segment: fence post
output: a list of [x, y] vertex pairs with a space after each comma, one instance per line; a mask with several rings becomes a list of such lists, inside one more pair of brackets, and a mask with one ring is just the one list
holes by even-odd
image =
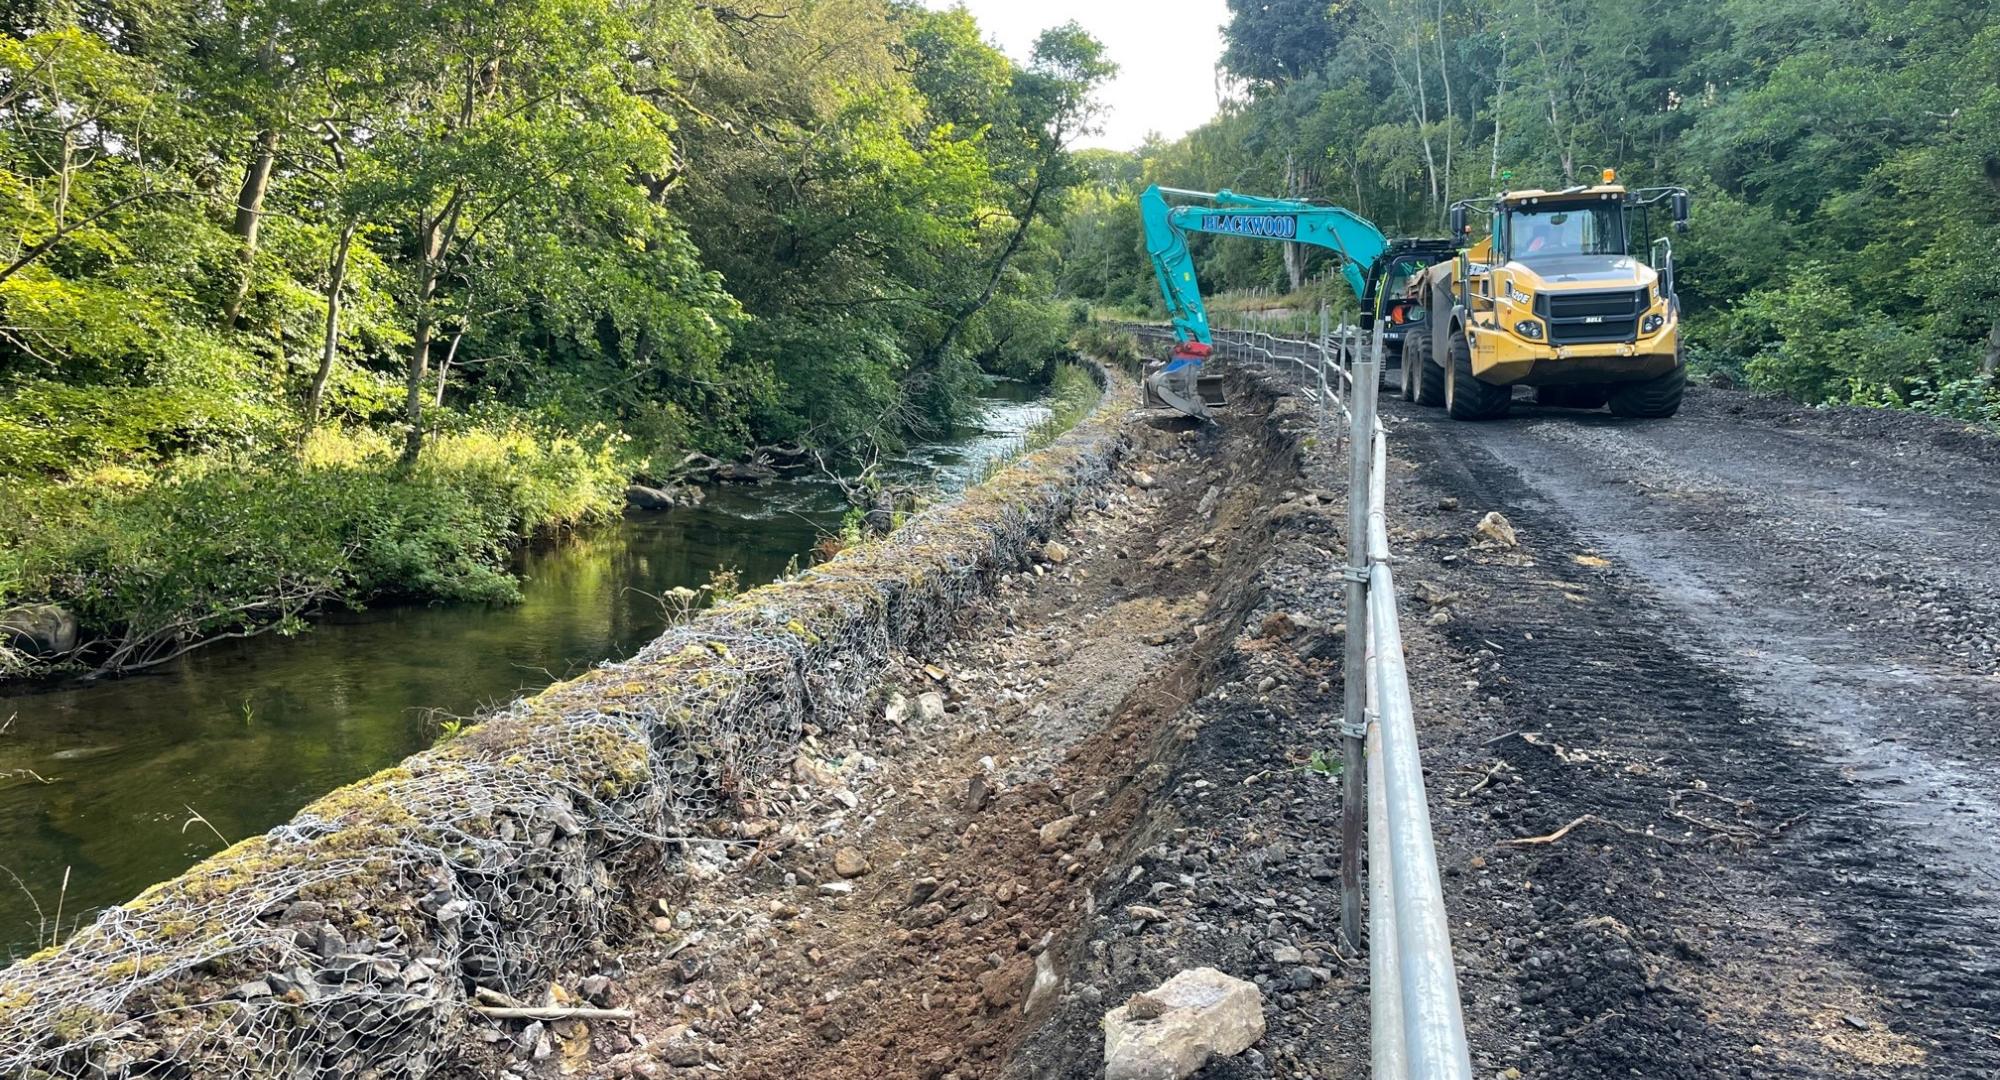
[[1361, 939], [1361, 846], [1366, 817], [1364, 744], [1369, 718], [1366, 674], [1368, 631], [1368, 536], [1374, 420], [1382, 328], [1379, 321], [1375, 329], [1375, 351], [1366, 358], [1355, 356], [1348, 407], [1352, 418], [1348, 499], [1347, 561], [1344, 567], [1346, 612], [1342, 770], [1343, 804], [1341, 877], [1342, 885], [1341, 932], [1350, 955], [1359, 955]]
[[1319, 412], [1316, 431], [1324, 438], [1331, 386], [1326, 376], [1329, 359], [1330, 330], [1328, 305], [1323, 299], [1319, 306], [1319, 334], [1317, 362], [1314, 369], [1317, 383]]

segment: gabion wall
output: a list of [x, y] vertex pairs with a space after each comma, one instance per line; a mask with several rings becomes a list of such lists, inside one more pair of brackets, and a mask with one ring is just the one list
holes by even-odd
[[626, 883], [673, 873], [678, 839], [792, 762], [806, 724], [835, 727], [867, 700], [885, 660], [895, 651], [938, 638], [965, 603], [1022, 560], [1110, 471], [1124, 447], [1123, 418], [1130, 382], [1096, 370], [1107, 391], [1094, 414], [1047, 449], [1027, 456], [954, 504], [919, 516], [884, 541], [858, 548], [796, 578], [758, 589], [669, 631], [638, 654], [523, 700], [461, 737], [321, 799], [269, 834], [240, 843], [100, 917], [65, 944], [0, 972], [0, 1077], [421, 1077], [432, 1071], [466, 1024], [471, 991], [482, 986], [527, 999], [584, 956], [628, 898]]

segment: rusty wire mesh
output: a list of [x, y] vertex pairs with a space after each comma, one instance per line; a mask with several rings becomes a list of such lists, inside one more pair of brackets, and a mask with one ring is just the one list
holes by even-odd
[[283, 1076], [288, 1078], [419, 1077], [434, 1070], [467, 1023], [469, 997], [479, 986], [525, 998], [579, 958], [611, 927], [635, 880], [675, 873], [693, 828], [792, 763], [807, 723], [831, 729], [869, 699], [892, 653], [938, 637], [967, 602], [1012, 568], [1111, 470], [1124, 443], [1115, 411], [1101, 407], [1089, 421], [950, 505], [919, 515], [887, 540], [860, 548], [787, 582], [752, 591], [663, 634], [639, 653], [516, 703], [460, 737], [313, 803], [287, 824], [240, 844], [103, 915], [64, 945], [0, 971], [0, 1078]]

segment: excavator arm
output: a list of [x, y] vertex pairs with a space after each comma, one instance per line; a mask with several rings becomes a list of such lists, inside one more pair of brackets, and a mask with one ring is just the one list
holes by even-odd
[[[1301, 243], [1326, 249], [1342, 256], [1341, 271], [1358, 299], [1366, 296], [1367, 270], [1388, 247], [1388, 240], [1373, 223], [1343, 208], [1293, 200], [1241, 195], [1226, 190], [1214, 193], [1150, 186], [1141, 194], [1140, 205], [1148, 252], [1178, 341], [1210, 344], [1210, 330], [1186, 239], [1187, 233], [1206, 233]], [[1169, 203], [1169, 195], [1185, 202]]]

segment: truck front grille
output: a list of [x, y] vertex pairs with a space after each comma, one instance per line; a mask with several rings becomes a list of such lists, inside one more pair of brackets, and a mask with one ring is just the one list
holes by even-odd
[[1535, 311], [1548, 325], [1550, 343], [1559, 345], [1628, 342], [1636, 340], [1639, 319], [1648, 305], [1648, 293], [1646, 289], [1608, 291], [1541, 293], [1535, 297]]

